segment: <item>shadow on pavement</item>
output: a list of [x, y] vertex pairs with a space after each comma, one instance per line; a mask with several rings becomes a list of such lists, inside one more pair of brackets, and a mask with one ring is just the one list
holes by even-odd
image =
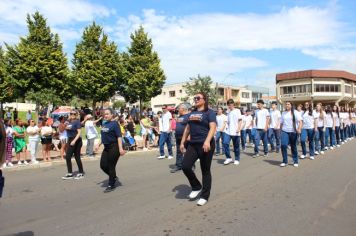
[[23, 231], [25, 232], [21, 232], [13, 234], [9, 234], [6, 236], [11, 236], [9, 235], [14, 236], [34, 236], [35, 235], [34, 232], [30, 231]]
[[279, 166], [281, 163], [281, 161], [271, 160], [263, 160], [263, 161], [268, 163], [272, 165]]
[[188, 199], [188, 197], [187, 197], [189, 194], [191, 190], [191, 187], [187, 185], [183, 184], [177, 186], [172, 189], [172, 192], [176, 192], [176, 194], [175, 198], [178, 199]]
[[176, 167], [176, 165], [174, 164], [170, 164], [169, 167], [171, 169], [175, 169]]
[[[99, 187], [106, 188], [108, 185], [108, 181], [110, 180], [106, 179], [98, 183], [96, 184], [98, 185], [102, 185]], [[116, 185], [117, 187], [122, 186], [123, 186], [121, 182], [119, 181], [121, 180], [117, 180]]]

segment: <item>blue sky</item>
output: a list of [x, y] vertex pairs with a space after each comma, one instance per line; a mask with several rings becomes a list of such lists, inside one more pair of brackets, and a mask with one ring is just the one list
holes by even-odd
[[53, 31], [58, 33], [64, 44], [65, 51], [71, 59], [75, 47], [75, 43], [79, 41], [84, 27], [94, 20], [102, 25], [112, 40], [118, 43], [121, 51], [125, 50], [130, 41], [129, 35], [140, 25], [144, 26], [149, 35], [153, 40], [154, 48], [158, 52], [169, 83], [181, 82], [198, 74], [209, 75], [217, 82], [238, 85], [260, 85], [269, 87], [274, 92], [275, 74], [289, 71], [311, 69], [339, 69], [356, 73], [356, 19], [353, 14], [356, 10], [356, 1], [350, 0], [311, 1], [303, 0], [264, 0], [234, 1], [190, 0], [118, 0], [114, 1], [84, 0], [0, 0], [0, 43], [17, 43], [19, 36], [26, 34], [25, 14], [39, 10], [47, 19]]

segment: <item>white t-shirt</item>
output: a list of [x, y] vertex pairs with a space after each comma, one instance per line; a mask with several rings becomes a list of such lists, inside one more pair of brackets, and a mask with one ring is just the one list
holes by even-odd
[[270, 128], [276, 129], [274, 128], [276, 128], [278, 124], [280, 124], [281, 115], [280, 111], [276, 109], [277, 110], [271, 110], [270, 113], [270, 120], [271, 118]]
[[265, 129], [266, 125], [267, 117], [271, 116], [270, 115], [268, 111], [269, 110], [262, 108], [264, 109], [258, 110], [255, 111], [256, 121], [256, 128], [259, 129]]
[[41, 136], [47, 136], [52, 135], [53, 130], [52, 127], [47, 126], [43, 126], [41, 129]]
[[240, 135], [240, 131], [239, 133], [237, 132], [239, 127], [238, 128], [238, 123], [242, 118], [241, 111], [238, 109], [234, 109], [230, 111], [228, 115], [228, 126], [226, 132], [228, 135], [233, 136], [238, 136]]
[[90, 120], [89, 120], [85, 122], [85, 128], [87, 139], [92, 139], [97, 137], [98, 135], [96, 128], [95, 130], [94, 122]]
[[333, 116], [335, 119], [335, 125], [336, 127], [340, 127], [340, 118], [336, 112], [333, 112]]
[[309, 115], [309, 111], [308, 110], [304, 112], [302, 116], [303, 122], [303, 127], [301, 128], [306, 129], [314, 129], [315, 127], [315, 119], [318, 119], [319, 115], [313, 110], [312, 112], [312, 116]]
[[162, 130], [160, 131], [165, 132], [169, 132], [171, 119], [172, 119], [172, 116], [170, 112], [165, 112], [167, 113], [162, 114]]
[[252, 129], [252, 125], [253, 119], [251, 115], [245, 115], [242, 117], [243, 123], [243, 127], [242, 129], [244, 130], [248, 129]]
[[[26, 130], [26, 131], [29, 135], [28, 134], [28, 139], [31, 140], [35, 141], [39, 140], [39, 131], [40, 129], [36, 126], [30, 127], [32, 126], [28, 126]], [[37, 133], [34, 135], [28, 133], [32, 133], [35, 132]]]
[[325, 118], [326, 116], [325, 111], [322, 111], [323, 115], [324, 113], [324, 118], [321, 118], [320, 116], [320, 112], [315, 111], [317, 112], [316, 113], [318, 117], [318, 127], [324, 127]]
[[298, 129], [299, 120], [300, 122], [302, 119], [299, 112], [295, 111], [294, 110], [295, 122], [295, 128], [294, 130], [293, 123], [293, 117], [290, 111], [284, 111], [282, 114], [281, 118], [282, 130], [285, 132], [296, 132], [296, 129]]
[[13, 132], [14, 132], [12, 127], [9, 126], [7, 127], [5, 133], [6, 131], [6, 137], [14, 138], [13, 137]]
[[329, 114], [326, 114], [326, 127], [331, 128], [333, 127], [334, 122], [333, 117], [331, 113], [327, 113]]
[[217, 115], [216, 117], [217, 123], [217, 131], [221, 131], [221, 130], [224, 126], [225, 123], [227, 123], [227, 119], [228, 120], [226, 115], [222, 114], [221, 115]]

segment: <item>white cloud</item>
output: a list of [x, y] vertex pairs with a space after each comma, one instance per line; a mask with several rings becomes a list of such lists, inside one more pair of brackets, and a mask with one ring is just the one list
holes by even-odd
[[0, 20], [19, 25], [26, 25], [26, 15], [29, 13], [33, 13], [37, 10], [43, 14], [48, 18], [50, 24], [55, 25], [67, 24], [79, 22], [84, 22], [94, 20], [95, 17], [106, 17], [112, 15], [113, 11], [103, 6], [96, 4], [90, 3], [86, 1], [80, 0], [15, 0], [17, 1], [9, 0], [0, 0]]
[[116, 36], [121, 43], [128, 44], [130, 39], [129, 34], [142, 25], [153, 40], [154, 45], [162, 60], [162, 64], [170, 81], [175, 82], [184, 80], [199, 73], [208, 74], [216, 78], [222, 78], [230, 73], [240, 71], [247, 68], [257, 68], [267, 66], [267, 63], [257, 58], [239, 56], [238, 51], [268, 50], [279, 49], [298, 49], [318, 47], [333, 44], [339, 40], [338, 30], [342, 27], [338, 22], [333, 11], [328, 8], [294, 7], [295, 8], [283, 9], [278, 13], [260, 15], [256, 14], [221, 14], [223, 13], [191, 15], [179, 17], [171, 17], [158, 13], [153, 10], [144, 10], [142, 16], [132, 15], [126, 18], [120, 18], [117, 23]]

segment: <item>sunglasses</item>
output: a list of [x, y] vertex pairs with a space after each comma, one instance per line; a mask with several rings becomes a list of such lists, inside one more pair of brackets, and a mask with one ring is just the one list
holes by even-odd
[[70, 115], [76, 115], [76, 113], [70, 113]]
[[195, 102], [196, 101], [199, 101], [203, 98], [201, 97], [197, 96], [193, 98]]
[[162, 107], [162, 110], [168, 109], [166, 107]]

